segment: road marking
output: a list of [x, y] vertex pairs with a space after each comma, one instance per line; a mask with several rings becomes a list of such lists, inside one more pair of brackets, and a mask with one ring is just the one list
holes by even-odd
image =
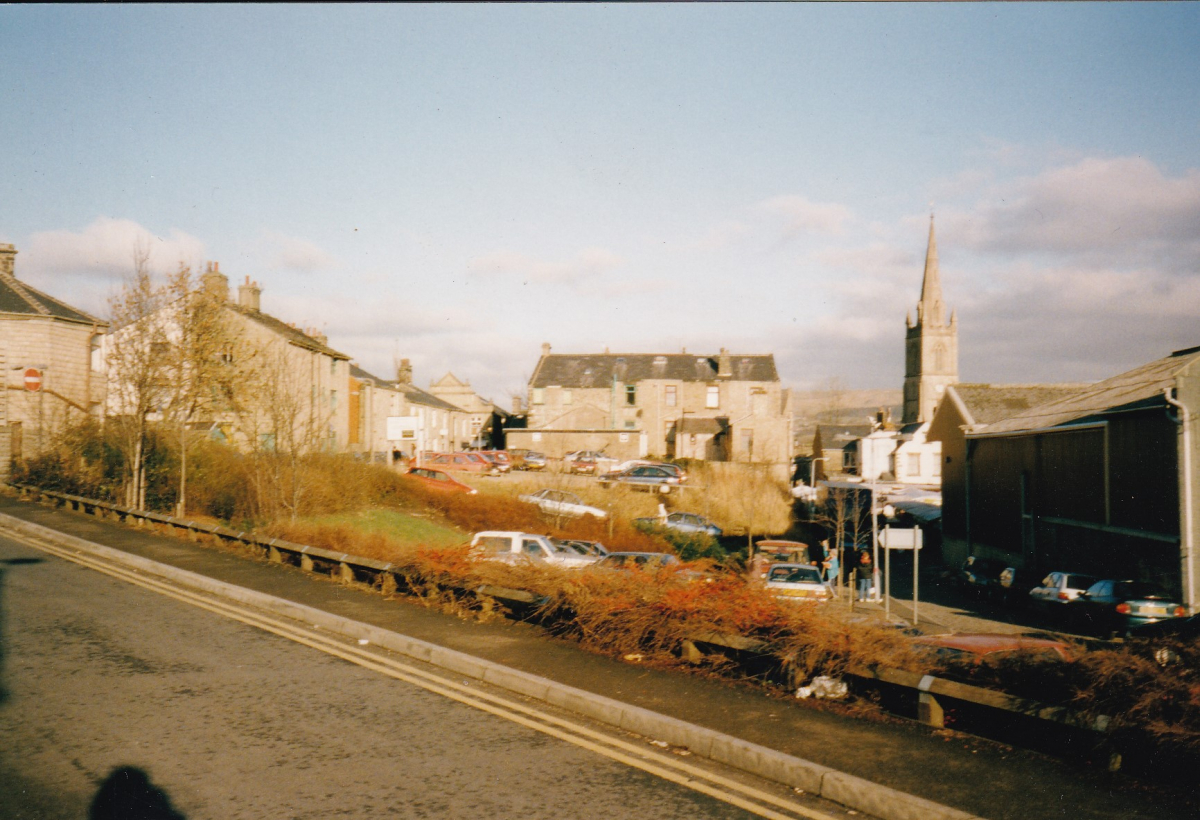
[[352, 640], [314, 631], [309, 626], [219, 598], [211, 593], [188, 589], [123, 566], [118, 563], [23, 534], [8, 532], [7, 537], [87, 568], [320, 651], [574, 745], [771, 820], [833, 820], [837, 815], [819, 811], [688, 763], [676, 757], [660, 753], [504, 697], [466, 686], [399, 660], [346, 642]]

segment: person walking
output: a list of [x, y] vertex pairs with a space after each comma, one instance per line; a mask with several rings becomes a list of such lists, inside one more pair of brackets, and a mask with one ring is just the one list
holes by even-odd
[[[825, 564], [825, 577], [826, 583], [840, 591], [840, 583], [839, 579], [840, 571], [840, 566], [836, 549], [829, 549], [827, 553]], [[828, 542], [825, 541], [821, 543], [827, 546]]]
[[872, 557], [870, 551], [864, 548], [859, 550], [855, 568], [857, 583], [857, 601], [864, 602], [869, 599], [873, 581], [874, 569]]

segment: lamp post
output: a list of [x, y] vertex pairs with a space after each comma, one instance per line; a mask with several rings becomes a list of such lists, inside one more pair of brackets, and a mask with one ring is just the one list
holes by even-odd
[[885, 619], [890, 619], [890, 560], [891, 548], [889, 536], [890, 534], [890, 521], [895, 513], [895, 508], [890, 504], [886, 504], [883, 508], [883, 512], [885, 517], [884, 534], [885, 562], [885, 588], [884, 592], [885, 614]]

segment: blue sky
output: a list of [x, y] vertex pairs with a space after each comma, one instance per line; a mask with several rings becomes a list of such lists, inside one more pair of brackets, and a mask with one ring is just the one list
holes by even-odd
[[385, 377], [397, 357], [411, 358], [421, 385], [451, 370], [497, 401], [521, 391], [545, 340], [557, 351], [773, 352], [788, 386], [896, 387], [903, 382], [903, 321], [918, 297], [930, 210], [935, 210], [944, 292], [960, 321], [960, 375], [964, 381], [1032, 382], [1100, 379], [1200, 340], [1200, 8], [1191, 4], [856, 4], [90, 7], [0, 7], [0, 149], [0, 240], [17, 244], [20, 278], [102, 316], [142, 237], [162, 270], [216, 259], [231, 279], [261, 282], [265, 311], [325, 332], [331, 344]]

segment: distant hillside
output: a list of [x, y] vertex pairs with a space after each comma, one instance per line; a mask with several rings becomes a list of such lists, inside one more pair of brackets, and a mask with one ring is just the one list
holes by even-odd
[[792, 391], [795, 445], [797, 454], [809, 454], [814, 433], [818, 425], [841, 424], [864, 424], [873, 419], [880, 408], [890, 410], [893, 421], [899, 421], [903, 408], [903, 395], [901, 389], [846, 390], [828, 390]]

